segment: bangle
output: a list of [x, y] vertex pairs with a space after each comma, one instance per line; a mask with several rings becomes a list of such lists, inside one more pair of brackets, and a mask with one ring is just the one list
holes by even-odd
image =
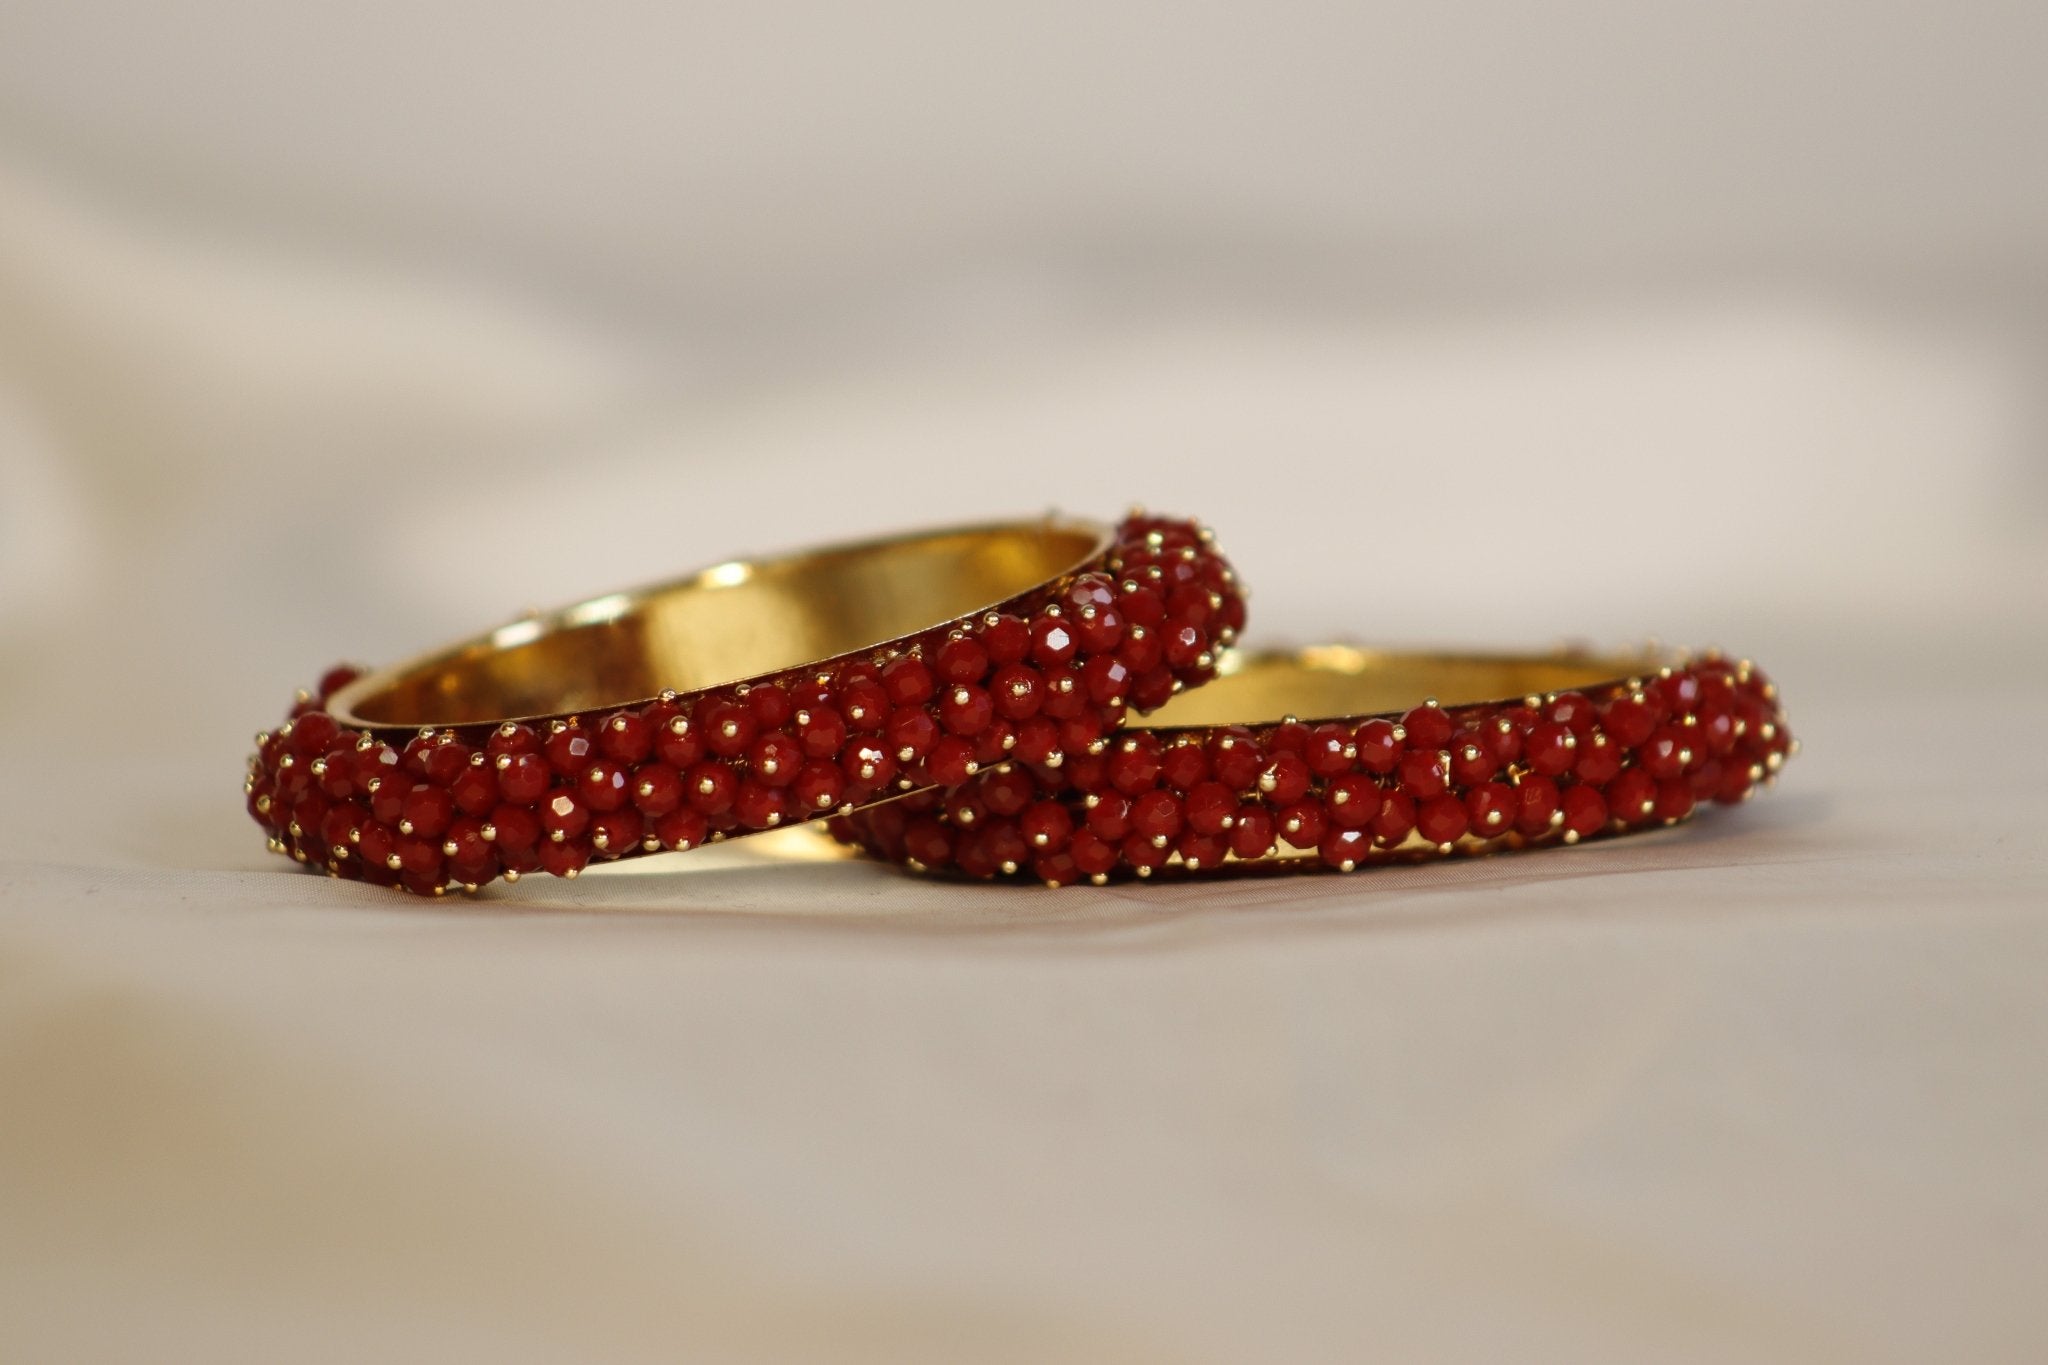
[[328, 873], [430, 895], [538, 870], [573, 877], [591, 861], [670, 850], [858, 808], [897, 793], [966, 782], [988, 766], [1018, 758], [1053, 772], [1071, 757], [1099, 757], [1129, 708], [1150, 709], [1207, 678], [1244, 623], [1243, 593], [1205, 527], [1136, 513], [1117, 526], [1058, 519], [932, 531], [711, 568], [688, 578], [531, 617], [390, 670], [332, 670], [277, 729], [258, 735], [245, 786], [248, 807], [275, 851]]
[[835, 836], [914, 871], [1035, 878], [1050, 885], [1155, 873], [1206, 874], [1238, 865], [1353, 870], [1384, 862], [1557, 845], [1680, 822], [1703, 801], [1734, 805], [1768, 782], [1797, 747], [1783, 720], [1776, 689], [1752, 663], [1720, 657], [1551, 655], [1514, 657], [1390, 653], [1331, 646], [1233, 659], [1215, 681], [1113, 737], [1107, 750], [1053, 769], [1017, 760], [948, 789], [875, 806], [832, 821]]

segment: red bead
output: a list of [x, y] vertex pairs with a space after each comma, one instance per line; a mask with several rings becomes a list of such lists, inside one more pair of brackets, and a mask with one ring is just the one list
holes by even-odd
[[1597, 786], [1604, 786], [1621, 770], [1622, 762], [1621, 750], [1604, 731], [1597, 730], [1581, 739], [1577, 752], [1573, 772], [1580, 781]]
[[1328, 832], [1317, 848], [1323, 863], [1343, 871], [1352, 871], [1364, 862], [1372, 846], [1372, 837], [1367, 831], [1357, 828], [1335, 828]]
[[[465, 864], [473, 868], [485, 862], [492, 854], [491, 843], [483, 838], [484, 821], [473, 816], [466, 816], [450, 825], [444, 836], [442, 852], [452, 862], [459, 865]], [[465, 881], [474, 880], [469, 877], [460, 877]]]
[[486, 742], [485, 752], [494, 759], [499, 755], [537, 754], [542, 751], [542, 739], [530, 726], [516, 722], [506, 722], [496, 727]]
[[758, 830], [775, 827], [785, 822], [790, 815], [790, 802], [786, 788], [766, 785], [756, 780], [747, 780], [740, 783], [734, 796], [732, 810], [746, 828]]
[[840, 769], [832, 763], [817, 758], [804, 763], [791, 787], [794, 806], [801, 813], [812, 813], [834, 809], [842, 803], [845, 783]]
[[786, 786], [793, 782], [802, 765], [804, 757], [801, 744], [792, 736], [779, 731], [758, 737], [748, 751], [748, 764], [754, 779], [768, 786]]
[[1307, 763], [1295, 752], [1280, 752], [1274, 754], [1258, 777], [1256, 787], [1275, 805], [1286, 805], [1300, 799], [1308, 790], [1310, 783], [1310, 773]]
[[1205, 780], [1209, 772], [1209, 764], [1203, 746], [1193, 739], [1180, 739], [1164, 747], [1160, 760], [1160, 776], [1167, 784], [1180, 791], [1188, 791]]
[[685, 807], [665, 813], [655, 820], [653, 830], [663, 847], [672, 850], [682, 850], [696, 847], [702, 844], [709, 832], [705, 816], [696, 810]]
[[1471, 731], [1461, 731], [1453, 737], [1450, 753], [1450, 772], [1453, 781], [1461, 787], [1474, 787], [1491, 781], [1499, 771], [1490, 748], [1483, 743], [1479, 734]]
[[1074, 633], [1081, 649], [1097, 654], [1106, 654], [1117, 649], [1123, 640], [1126, 628], [1126, 619], [1114, 606], [1105, 604], [1091, 604], [1076, 611], [1071, 617]]
[[1213, 835], [1232, 827], [1239, 805], [1236, 791], [1220, 782], [1204, 780], [1189, 787], [1183, 802], [1184, 816], [1188, 827], [1201, 834]]
[[358, 832], [369, 816], [369, 812], [363, 807], [353, 803], [344, 802], [330, 806], [320, 822], [319, 830], [321, 841], [329, 850], [339, 850], [337, 856], [346, 857], [352, 842], [350, 835]]
[[1119, 607], [1128, 622], [1149, 628], [1157, 626], [1166, 619], [1165, 601], [1152, 589], [1128, 582], [1119, 592]]
[[578, 837], [589, 824], [590, 812], [585, 802], [575, 793], [565, 788], [552, 791], [541, 804], [541, 824], [548, 841], [558, 842]]
[[494, 772], [487, 762], [472, 762], [459, 774], [449, 790], [456, 807], [462, 814], [481, 815], [495, 806], [499, 799], [499, 785]]
[[1187, 623], [1176, 624], [1170, 623], [1163, 628], [1163, 649], [1165, 660], [1170, 667], [1177, 670], [1189, 670], [1198, 666], [1198, 660], [1207, 648], [1207, 635], [1201, 628]]
[[1037, 765], [1045, 765], [1056, 755], [1062, 755], [1059, 724], [1048, 717], [1035, 716], [1018, 724], [1014, 752], [1020, 760]]
[[1109, 756], [1107, 774], [1111, 783], [1119, 790], [1127, 794], [1135, 795], [1150, 788], [1160, 774], [1161, 756], [1159, 742], [1147, 732], [1127, 736], [1114, 746]]
[[683, 783], [680, 773], [668, 764], [658, 762], [643, 765], [635, 770], [631, 779], [631, 798], [635, 806], [645, 815], [656, 817], [677, 809], [683, 803]]
[[1403, 842], [1415, 827], [1417, 809], [1415, 799], [1404, 790], [1385, 791], [1382, 807], [1372, 826], [1376, 840], [1385, 847], [1394, 847]]
[[560, 877], [573, 877], [587, 866], [590, 858], [590, 847], [580, 840], [571, 838], [560, 842], [544, 842], [539, 846], [538, 857], [542, 868], [551, 874]]
[[744, 702], [718, 696], [699, 706], [696, 715], [704, 743], [711, 753], [724, 757], [737, 757], [746, 751], [758, 734], [758, 722]]
[[931, 669], [919, 658], [904, 654], [890, 661], [881, 668], [880, 682], [892, 706], [899, 708], [919, 706], [933, 696], [936, 690], [936, 681]]
[[553, 777], [548, 761], [539, 754], [524, 753], [500, 756], [497, 777], [500, 793], [506, 801], [524, 803], [535, 801], [548, 789]]
[[1266, 733], [1265, 744], [1270, 753], [1288, 752], [1305, 758], [1311, 743], [1311, 729], [1301, 721], [1285, 721], [1270, 728]]
[[1525, 759], [1530, 768], [1541, 775], [1559, 777], [1571, 771], [1576, 757], [1577, 739], [1570, 729], [1554, 721], [1546, 721], [1533, 728], [1528, 734], [1524, 748]]
[[321, 677], [317, 689], [317, 695], [324, 702], [338, 691], [360, 676], [360, 671], [349, 665], [338, 665], [330, 670]]
[[1518, 803], [1515, 819], [1516, 828], [1525, 835], [1534, 836], [1547, 832], [1551, 827], [1552, 817], [1560, 808], [1561, 794], [1557, 783], [1552, 779], [1531, 773], [1524, 777], [1517, 789]]
[[935, 743], [926, 759], [926, 774], [931, 781], [939, 785], [952, 786], [965, 781], [974, 774], [978, 766], [973, 743], [959, 736], [948, 735], [941, 738]]
[[399, 833], [416, 835], [428, 839], [438, 838], [447, 828], [455, 816], [455, 804], [447, 789], [421, 784], [404, 799], [399, 821]]
[[1042, 800], [1030, 806], [1018, 819], [1019, 828], [1026, 841], [1034, 850], [1057, 851], [1064, 848], [1073, 831], [1073, 819], [1063, 803], [1052, 800]]
[[1381, 790], [1370, 777], [1360, 774], [1347, 774], [1332, 779], [1325, 788], [1324, 803], [1330, 822], [1335, 826], [1346, 829], [1360, 829], [1366, 827], [1378, 816], [1382, 802]]
[[732, 770], [721, 763], [706, 759], [694, 765], [684, 775], [685, 799], [691, 807], [706, 815], [715, 815], [730, 809], [739, 782]]
[[1043, 677], [1034, 669], [1021, 663], [1011, 663], [998, 667], [989, 687], [997, 712], [1011, 720], [1023, 721], [1038, 715], [1043, 699]]
[[1342, 724], [1326, 723], [1314, 728], [1310, 733], [1302, 753], [1312, 772], [1318, 776], [1326, 778], [1349, 772], [1353, 765], [1355, 751], [1351, 731]]
[[1175, 843], [1175, 851], [1189, 871], [1221, 866], [1229, 852], [1229, 842], [1225, 836], [1217, 834], [1204, 834], [1185, 828]]
[[1558, 694], [1547, 708], [1548, 719], [1581, 736], [1589, 732], [1598, 721], [1598, 713], [1592, 702], [1583, 694], [1575, 691], [1567, 691]]
[[1681, 670], [1653, 682], [1650, 687], [1658, 693], [1671, 714], [1680, 715], [1691, 713], [1699, 704], [1703, 695], [1703, 687], [1697, 675]]
[[312, 759], [325, 753], [341, 735], [341, 726], [324, 712], [314, 710], [300, 715], [292, 722], [293, 730], [290, 738], [293, 752], [303, 759]]
[[1260, 806], [1245, 806], [1238, 812], [1230, 832], [1232, 852], [1241, 859], [1257, 859], [1269, 855], [1275, 847], [1276, 823], [1271, 812]]
[[362, 825], [356, 847], [358, 856], [364, 865], [388, 871], [396, 870], [389, 867], [389, 861], [396, 853], [398, 835], [392, 827], [381, 822], [371, 821]]
[[1453, 724], [1447, 713], [1439, 706], [1425, 703], [1412, 709], [1405, 714], [1402, 723], [1407, 735], [1407, 744], [1413, 748], [1423, 750], [1436, 750], [1444, 748], [1448, 744], [1454, 730]]
[[977, 734], [988, 726], [994, 715], [993, 702], [988, 692], [979, 686], [964, 683], [951, 685], [940, 700], [940, 719], [947, 730], [958, 735], [969, 736]]
[[1183, 823], [1182, 805], [1170, 792], [1154, 788], [1138, 796], [1132, 804], [1130, 818], [1133, 829], [1139, 836], [1150, 839], [1163, 838], [1170, 839], [1178, 833]]
[[568, 726], [550, 733], [544, 742], [544, 751], [548, 761], [555, 772], [565, 777], [577, 777], [588, 765], [594, 754], [594, 746], [589, 736], [580, 727]]
[[1132, 682], [1131, 670], [1117, 657], [1105, 654], [1092, 657], [1082, 666], [1081, 676], [1090, 700], [1099, 705], [1122, 707]]
[[848, 734], [847, 723], [838, 710], [821, 704], [796, 710], [793, 717], [796, 734], [806, 754], [812, 758], [835, 759], [844, 747]]
[[1416, 828], [1427, 842], [1441, 846], [1455, 842], [1468, 832], [1469, 816], [1464, 802], [1451, 793], [1445, 792], [1427, 799], [1419, 806], [1416, 817]]
[[1082, 714], [1088, 707], [1087, 689], [1076, 671], [1063, 667], [1053, 667], [1043, 670], [1044, 688], [1041, 710], [1043, 714], [1058, 720], [1070, 720]]
[[946, 825], [929, 815], [921, 815], [907, 821], [901, 835], [904, 856], [932, 868], [945, 866], [953, 858], [953, 839]]
[[756, 723], [757, 731], [772, 731], [784, 729], [792, 720], [795, 704], [787, 690], [775, 682], [770, 682], [753, 685], [747, 689], [744, 700]]
[[1630, 824], [1639, 824], [1649, 819], [1653, 814], [1657, 782], [1641, 767], [1624, 771], [1605, 788], [1605, 797], [1612, 815]]
[[1041, 667], [1065, 666], [1075, 657], [1078, 646], [1072, 631], [1062, 618], [1042, 616], [1032, 622], [1030, 629], [1032, 641], [1030, 657]]
[[[998, 616], [992, 623], [984, 623], [978, 633], [979, 639], [992, 663], [997, 665], [1021, 662], [1027, 655], [1031, 646], [1031, 633], [1028, 625], [1022, 618], [1006, 614]], [[975, 681], [971, 678], [961, 681]]]
[[1067, 853], [1080, 874], [1091, 878], [1105, 875], [1115, 868], [1117, 861], [1117, 849], [1109, 842], [1084, 829], [1074, 832], [1067, 846]]
[[[352, 763], [352, 775], [355, 793], [364, 796], [369, 795], [371, 783], [380, 778], [400, 771], [400, 754], [388, 744], [376, 743], [355, 752]], [[546, 769], [543, 762], [542, 769], [545, 778]]]
[[989, 671], [990, 660], [987, 648], [976, 635], [963, 633], [944, 642], [936, 652], [933, 660], [940, 683], [949, 685], [978, 683]]
[[593, 811], [604, 812], [616, 810], [627, 804], [630, 798], [627, 771], [620, 763], [607, 759], [598, 759], [588, 766], [577, 780], [577, 792]]
[[345, 799], [356, 792], [354, 776], [356, 754], [352, 748], [339, 744], [316, 760], [323, 773], [316, 780], [322, 793], [332, 799]]
[[1088, 828], [1105, 841], [1116, 842], [1122, 840], [1132, 832], [1130, 817], [1132, 806], [1132, 799], [1120, 793], [1112, 791], [1094, 794], [1091, 798], [1094, 804], [1085, 806], [1085, 820]]
[[1413, 750], [1404, 754], [1397, 765], [1401, 787], [1418, 800], [1426, 800], [1443, 792], [1448, 784], [1447, 760], [1441, 752], [1425, 750]]
[[597, 749], [606, 757], [616, 762], [630, 766], [645, 760], [651, 752], [654, 729], [643, 715], [632, 711], [619, 711], [608, 717], [598, 727]]
[[1212, 739], [1208, 745], [1211, 770], [1217, 780], [1240, 792], [1252, 787], [1265, 765], [1266, 757], [1260, 745], [1247, 729], [1232, 728]]
[[1143, 835], [1134, 832], [1124, 840], [1119, 853], [1124, 863], [1136, 870], [1154, 870], [1164, 865], [1171, 853], [1170, 844], [1165, 846], [1157, 845]]
[[1078, 867], [1070, 856], [1064, 850], [1057, 852], [1039, 853], [1031, 861], [1032, 875], [1049, 887], [1058, 887], [1070, 885], [1079, 880], [1080, 874]]
[[486, 823], [491, 833], [493, 842], [510, 849], [529, 849], [541, 840], [543, 830], [540, 819], [533, 811], [524, 806], [508, 804], [502, 804], [491, 812]]
[[[840, 764], [850, 783], [864, 790], [878, 790], [889, 783], [897, 771], [896, 761], [884, 750], [872, 742], [851, 743], [843, 752]], [[939, 742], [926, 764], [932, 768], [940, 762], [950, 742], [950, 738]], [[966, 780], [964, 771], [960, 780]]]
[[1634, 748], [1642, 744], [1656, 728], [1660, 718], [1658, 708], [1643, 694], [1628, 693], [1608, 702], [1602, 714], [1602, 726], [1615, 742], [1626, 748]]
[[1690, 786], [1682, 780], [1659, 782], [1656, 793], [1654, 808], [1654, 818], [1667, 822], [1682, 820], [1691, 814], [1695, 805], [1695, 796]]
[[429, 781], [444, 787], [451, 785], [469, 765], [474, 752], [458, 742], [444, 740], [433, 743], [422, 750], [421, 769]]
[[608, 858], [617, 857], [632, 851], [639, 844], [644, 832], [644, 817], [634, 808], [628, 806], [596, 815], [590, 823], [588, 838], [593, 851]]
[[1277, 823], [1280, 836], [1293, 847], [1305, 850], [1317, 848], [1329, 829], [1329, 822], [1321, 802], [1311, 799], [1302, 800], [1280, 808], [1277, 814]]
[[1638, 751], [1637, 762], [1651, 777], [1661, 781], [1675, 778], [1681, 775], [1693, 757], [1684, 731], [1677, 727], [1667, 725], [1654, 732]]
[[1573, 785], [1563, 790], [1560, 807], [1564, 817], [1563, 825], [1567, 831], [1582, 838], [1598, 833], [1607, 823], [1609, 816], [1607, 803], [1599, 791], [1584, 785]]
[[402, 836], [397, 841], [395, 847], [402, 872], [424, 879], [433, 878], [440, 873], [443, 857], [437, 840], [423, 835]]
[[1497, 770], [1504, 769], [1518, 762], [1522, 758], [1524, 732], [1506, 715], [1496, 715], [1477, 728], [1479, 739], [1492, 757]]
[[991, 774], [979, 784], [978, 791], [987, 808], [996, 814], [1008, 817], [1020, 814], [1038, 798], [1038, 786], [1027, 773], [1013, 768]]
[[1157, 631], [1141, 625], [1132, 624], [1128, 627], [1123, 640], [1117, 651], [1117, 656], [1137, 675], [1147, 675], [1160, 668], [1164, 661], [1163, 640]]
[[680, 771], [699, 761], [706, 752], [701, 727], [692, 716], [679, 714], [671, 717], [655, 732], [653, 754], [663, 762]]
[[1488, 782], [1475, 787], [1466, 794], [1465, 803], [1470, 830], [1483, 838], [1493, 838], [1507, 833], [1514, 828], [1520, 811], [1520, 798], [1515, 788], [1500, 782]]

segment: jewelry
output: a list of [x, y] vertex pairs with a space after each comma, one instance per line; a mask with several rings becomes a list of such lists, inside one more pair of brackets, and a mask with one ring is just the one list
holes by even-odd
[[1113, 737], [1106, 752], [1072, 759], [1057, 769], [1015, 760], [953, 787], [871, 807], [831, 822], [838, 838], [914, 870], [1034, 878], [1053, 886], [1172, 869], [1193, 875], [1241, 864], [1354, 869], [1382, 862], [1555, 845], [1677, 823], [1705, 802], [1736, 804], [1770, 781], [1797, 745], [1785, 725], [1775, 687], [1750, 663], [1720, 657], [1555, 655], [1504, 657], [1385, 653], [1335, 646], [1231, 659], [1217, 679]]
[[1191, 522], [1133, 514], [1118, 527], [1061, 519], [933, 531], [708, 569], [692, 577], [527, 618], [394, 669], [331, 671], [276, 730], [257, 735], [244, 792], [274, 851], [333, 874], [435, 895], [537, 870], [573, 877], [591, 861], [676, 849], [857, 808], [898, 793], [967, 782], [986, 766], [1016, 760], [1053, 774], [1073, 759], [1100, 758], [1129, 707], [1147, 711], [1208, 678], [1245, 621], [1243, 592], [1207, 530]]

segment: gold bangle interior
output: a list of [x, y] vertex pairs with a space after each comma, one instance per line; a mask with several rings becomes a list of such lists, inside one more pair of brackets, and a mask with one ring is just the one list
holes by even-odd
[[1365, 650], [1344, 646], [1322, 646], [1296, 652], [1240, 653], [1228, 657], [1218, 677], [1203, 687], [1182, 692], [1148, 717], [1130, 722], [1134, 727], [1152, 729], [1268, 724], [1287, 716], [1308, 720], [1404, 712], [1432, 697], [1447, 707], [1510, 699], [1608, 682], [1653, 671], [1660, 663], [1647, 655], [1598, 655], [1564, 652], [1547, 655], [1501, 656]]
[[669, 689], [688, 693], [884, 645], [988, 608], [1078, 569], [1110, 546], [1112, 530], [1096, 523], [1049, 519], [1036, 522], [953, 529], [827, 548], [782, 558], [722, 564], [676, 582], [598, 598], [549, 615], [527, 618], [440, 653], [358, 679], [331, 698], [329, 709], [342, 723], [363, 726], [451, 726], [542, 717], [640, 702]]

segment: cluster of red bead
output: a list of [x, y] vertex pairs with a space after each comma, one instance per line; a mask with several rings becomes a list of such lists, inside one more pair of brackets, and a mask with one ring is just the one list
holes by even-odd
[[1430, 702], [1397, 716], [1237, 727], [1130, 730], [1102, 754], [1076, 757], [1057, 769], [1019, 760], [947, 790], [921, 793], [835, 819], [833, 833], [873, 854], [921, 870], [948, 870], [976, 877], [1032, 877], [1051, 885], [1151, 873], [1170, 864], [1191, 872], [1265, 860], [1320, 864], [1346, 871], [1376, 861], [1564, 842], [1680, 821], [1702, 801], [1736, 804], [1774, 773], [1793, 747], [1771, 684], [1752, 666], [1712, 658], [1651, 676], [1518, 701], [1443, 708]]
[[1132, 707], [1147, 711], [1214, 674], [1215, 652], [1231, 643], [1244, 625], [1244, 601], [1235, 576], [1203, 528], [1184, 521], [1132, 516], [1100, 562], [997, 607], [890, 646], [711, 691], [538, 721], [411, 732], [346, 728], [320, 708], [355, 672], [333, 670], [277, 730], [259, 736], [244, 786], [251, 815], [269, 832], [272, 849], [330, 873], [431, 895], [539, 870], [571, 877], [595, 859], [691, 848], [710, 840], [851, 810], [906, 789], [963, 784], [984, 768], [1014, 759], [1043, 772], [1101, 753]]

